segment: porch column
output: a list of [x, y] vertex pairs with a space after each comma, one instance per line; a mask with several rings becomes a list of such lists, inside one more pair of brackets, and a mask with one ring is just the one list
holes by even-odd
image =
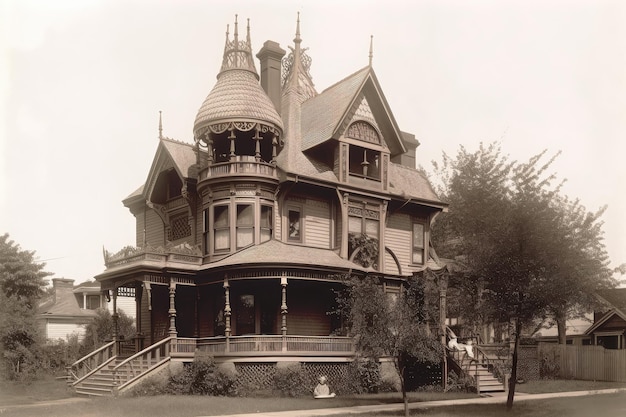
[[271, 162], [272, 164], [276, 164], [277, 149], [278, 141], [277, 137], [275, 133], [273, 133], [272, 140], [272, 158]]
[[117, 311], [117, 287], [114, 286], [112, 293], [113, 310], [112, 317], [113, 321], [112, 338], [114, 342], [114, 355], [119, 355], [119, 351], [118, 338], [118, 325], [119, 327], [118, 319], [119, 317]]
[[230, 162], [234, 162], [236, 160], [236, 156], [235, 151], [236, 153], [235, 142], [236, 136], [234, 133], [234, 128], [231, 127], [229, 130], [230, 134], [229, 134], [228, 138], [230, 141], [230, 151], [229, 156]]
[[281, 277], [281, 289], [282, 294], [281, 313], [282, 322], [281, 326], [282, 342], [282, 350], [285, 351], [287, 350], [286, 342], [287, 328], [287, 315], [288, 311], [286, 295], [286, 289], [288, 282], [287, 277], [283, 274]]
[[83, 292], [83, 309], [87, 309], [88, 308], [87, 303], [87, 293], [85, 292]]
[[142, 331], [142, 310], [141, 306], [143, 291], [143, 286], [139, 283], [135, 285], [135, 292], [136, 314], [136, 326], [135, 347], [137, 352], [143, 350], [144, 344], [144, 337]]
[[348, 220], [349, 222], [348, 213], [348, 208], [349, 194], [345, 192], [341, 197], [340, 201], [341, 203], [341, 214], [342, 218], [341, 231], [342, 237], [341, 235], [340, 256], [341, 258], [346, 259], [348, 258]]
[[231, 310], [230, 301], [229, 284], [227, 275], [225, 275], [223, 287], [225, 292], [225, 305], [224, 309], [225, 325], [225, 335], [227, 339], [231, 336]]
[[169, 289], [169, 308], [168, 312], [170, 323], [169, 329], [168, 331], [168, 335], [175, 338], [177, 336], [176, 321], [175, 295], [176, 293], [176, 283], [173, 278], [170, 278]]

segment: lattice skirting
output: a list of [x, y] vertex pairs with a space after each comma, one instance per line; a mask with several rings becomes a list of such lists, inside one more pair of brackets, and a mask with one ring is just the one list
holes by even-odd
[[[273, 378], [276, 373], [277, 363], [235, 363], [235, 369], [238, 375], [238, 379], [243, 385], [260, 389], [268, 389], [273, 387]], [[348, 369], [349, 363], [344, 362], [340, 363], [307, 363], [301, 363], [301, 367], [310, 386], [316, 386], [319, 376], [323, 375], [327, 377], [329, 385], [333, 387], [345, 386], [348, 379]]]

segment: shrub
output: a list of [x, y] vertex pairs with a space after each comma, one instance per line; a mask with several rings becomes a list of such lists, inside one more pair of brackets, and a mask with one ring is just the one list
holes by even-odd
[[295, 364], [289, 366], [277, 368], [274, 377], [274, 387], [281, 396], [290, 397], [297, 397], [311, 394], [312, 390], [308, 383], [300, 364]]
[[[381, 383], [381, 379], [380, 370], [378, 362], [370, 358], [365, 359], [356, 359], [348, 365], [348, 379], [346, 387], [350, 393], [375, 393], [379, 391]], [[343, 394], [343, 392], [338, 393]]]
[[455, 372], [448, 372], [448, 378], [447, 391], [454, 392], [476, 392], [476, 385], [473, 378], [469, 376], [465, 375], [458, 376]]
[[165, 388], [166, 392], [177, 395], [182, 394], [210, 395], [217, 396], [233, 396], [237, 394], [237, 382], [236, 375], [222, 370], [218, 368], [212, 358], [208, 357], [199, 357], [191, 363], [184, 366], [181, 371], [171, 376]]

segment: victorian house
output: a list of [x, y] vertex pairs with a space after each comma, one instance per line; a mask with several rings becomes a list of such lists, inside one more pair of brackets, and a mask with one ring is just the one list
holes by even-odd
[[416, 148], [419, 144], [414, 135], [400, 130], [372, 66], [371, 49], [369, 64], [318, 93], [312, 80], [312, 60], [301, 45], [300, 22], [288, 54], [274, 41], [266, 41], [258, 52], [259, 72], [252, 47], [249, 23], [245, 35], [241, 35], [236, 21], [231, 35], [227, 32], [221, 67], [215, 85], [199, 108], [192, 128], [194, 140], [187, 142], [164, 137], [159, 127], [159, 144], [145, 183], [122, 201], [136, 219], [136, 242], [116, 253], [105, 252], [106, 270], [95, 278], [114, 304], [121, 293], [136, 297], [137, 338], [133, 346], [113, 344], [93, 354], [114, 365], [119, 390], [140, 378], [138, 359], [151, 370], [175, 361], [189, 361], [201, 351], [211, 355], [219, 362], [230, 364], [241, 376], [262, 382], [280, 362], [299, 362], [310, 369], [321, 370], [332, 378], [354, 355], [352, 340], [341, 332], [341, 319], [328, 313], [334, 308], [336, 290], [342, 286], [342, 278], [349, 274], [375, 274], [388, 293], [398, 292], [407, 277], [440, 267], [431, 256], [429, 230], [434, 218], [446, 208], [422, 173], [415, 169]]

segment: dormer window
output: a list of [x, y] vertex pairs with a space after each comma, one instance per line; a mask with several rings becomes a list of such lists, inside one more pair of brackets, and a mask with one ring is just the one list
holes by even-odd
[[349, 174], [353, 176], [365, 178], [377, 181], [380, 181], [381, 175], [381, 151], [382, 145], [381, 138], [377, 130], [370, 124], [364, 121], [356, 121], [349, 126], [344, 137], [348, 139], [354, 139], [360, 142], [350, 141], [349, 150]]

